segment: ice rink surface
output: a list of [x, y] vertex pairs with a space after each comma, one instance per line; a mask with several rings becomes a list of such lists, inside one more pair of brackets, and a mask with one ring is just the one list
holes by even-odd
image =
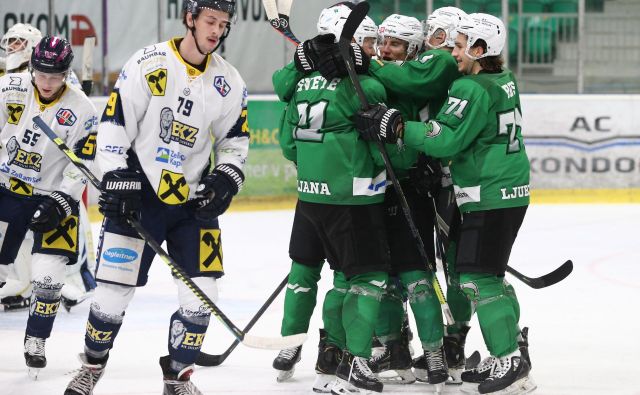
[[[573, 259], [575, 271], [562, 282], [546, 289], [534, 290], [510, 276], [521, 303], [521, 326], [530, 326], [530, 350], [533, 366], [532, 375], [539, 386], [536, 394], [640, 394], [639, 366], [640, 300], [640, 205], [535, 205], [530, 207], [512, 253], [510, 265], [528, 276], [539, 276], [556, 268], [567, 259]], [[293, 212], [289, 211], [227, 213], [221, 218], [226, 276], [219, 283], [220, 295], [219, 306], [239, 327], [243, 327], [286, 274], [290, 265], [287, 251]], [[166, 266], [157, 260], [152, 267], [149, 285], [138, 290], [128, 310], [105, 373], [95, 391], [95, 395], [158, 395], [163, 391], [158, 358], [166, 353], [169, 317], [177, 308], [176, 288]], [[89, 303], [85, 302], [68, 313], [61, 308], [46, 349], [48, 364], [35, 383], [27, 377], [22, 348], [27, 312], [0, 313], [0, 395], [61, 395], [79, 364], [76, 356], [82, 350]], [[311, 394], [317, 348], [318, 328], [321, 324], [320, 309], [316, 308], [303, 354], [292, 381], [278, 384], [271, 363], [277, 352], [251, 349], [239, 346], [220, 367], [198, 368], [191, 379], [206, 394]], [[283, 298], [282, 293], [250, 333], [255, 335], [274, 336], [279, 334]], [[203, 350], [212, 354], [222, 353], [234, 339], [213, 317]], [[386, 385], [384, 393], [429, 393], [429, 385], [415, 384], [406, 386]], [[475, 319], [467, 343], [467, 353], [477, 348], [485, 357], [486, 351]], [[331, 273], [325, 270], [320, 287], [320, 301], [330, 285]], [[457, 388], [447, 387], [446, 393], [457, 393]], [[414, 339], [413, 348], [419, 350], [418, 340]], [[94, 238], [99, 225], [94, 224]]]

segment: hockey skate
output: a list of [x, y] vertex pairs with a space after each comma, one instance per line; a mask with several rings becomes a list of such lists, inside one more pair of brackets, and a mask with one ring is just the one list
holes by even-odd
[[415, 382], [416, 378], [411, 370], [411, 354], [406, 342], [400, 340], [390, 340], [384, 346], [384, 352], [372, 356], [368, 362], [370, 368], [379, 380], [384, 383], [410, 384]]
[[357, 357], [345, 350], [341, 361], [336, 371], [336, 381], [331, 390], [332, 395], [359, 394], [381, 393], [383, 389], [383, 383], [378, 380], [370, 369], [366, 359], [361, 357]]
[[443, 336], [443, 342], [447, 363], [449, 376], [450, 378], [447, 384], [461, 385], [462, 381], [460, 376], [465, 369], [466, 361], [464, 350], [467, 335], [470, 328], [469, 326], [463, 326], [459, 333]]
[[188, 366], [176, 374], [170, 368], [170, 356], [167, 355], [160, 358], [159, 362], [163, 372], [164, 378], [164, 386], [163, 395], [204, 395], [190, 380], [190, 377], [194, 370], [194, 365]]
[[519, 337], [518, 344], [519, 348], [522, 358], [527, 361], [528, 364], [530, 369], [532, 368], [532, 364], [530, 358], [528, 350], [529, 343], [528, 342], [528, 333], [529, 327], [525, 327], [521, 330], [520, 334], [521, 340]]
[[278, 355], [273, 362], [273, 368], [279, 371], [277, 379], [277, 382], [283, 382], [289, 379], [293, 376], [295, 369], [295, 364], [300, 361], [301, 357], [301, 346], [285, 349], [280, 351]]
[[31, 379], [37, 380], [40, 370], [48, 365], [45, 355], [45, 343], [46, 339], [25, 335], [24, 344], [24, 355], [26, 364], [28, 368], [28, 374]]
[[433, 351], [425, 350], [423, 356], [414, 360], [415, 377], [420, 377], [420, 381], [433, 385], [433, 391], [437, 393], [441, 393], [448, 378], [449, 378], [446, 359], [443, 345], [437, 350]]
[[316, 380], [313, 386], [313, 391], [320, 393], [330, 393], [336, 378], [335, 374], [342, 357], [342, 351], [336, 346], [326, 342], [326, 332], [322, 329], [320, 329], [320, 338], [317, 363], [316, 362], [315, 370], [317, 375]]
[[82, 366], [67, 387], [63, 395], [92, 395], [96, 382], [102, 377], [108, 356], [98, 363], [90, 363], [87, 356], [84, 352], [78, 355], [82, 365]]
[[32, 287], [30, 283], [26, 283], [16, 279], [8, 278], [6, 282], [0, 289], [0, 310], [8, 311], [21, 310], [29, 307]]
[[529, 376], [530, 368], [526, 360], [520, 355], [519, 351], [510, 355], [494, 359], [494, 365], [490, 375], [487, 379], [478, 385], [478, 392], [481, 394], [495, 394], [508, 395], [525, 394], [531, 392], [537, 388], [531, 377]]
[[466, 370], [461, 374], [462, 383], [461, 392], [471, 394], [478, 394], [478, 385], [489, 378], [493, 368], [495, 360], [494, 356], [489, 356], [481, 361], [474, 369]]

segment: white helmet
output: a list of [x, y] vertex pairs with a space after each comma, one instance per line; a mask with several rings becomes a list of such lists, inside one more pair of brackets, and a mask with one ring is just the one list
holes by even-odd
[[[464, 53], [468, 56], [477, 59], [485, 57], [500, 55], [505, 44], [506, 36], [506, 30], [504, 24], [501, 19], [489, 14], [479, 13], [475, 13], [469, 15], [461, 24], [457, 29], [458, 33], [467, 35], [467, 47]], [[479, 39], [485, 41], [487, 48], [487, 52], [477, 58], [469, 55], [469, 50]]]
[[365, 38], [377, 38], [377, 32], [378, 28], [374, 22], [370, 17], [366, 16], [359, 26], [354, 34], [354, 39], [358, 45], [363, 46]]
[[345, 23], [351, 11], [349, 7], [343, 4], [340, 4], [323, 9], [320, 15], [317, 25], [317, 30], [319, 35], [332, 34], [335, 36], [335, 41], [338, 42]]
[[[29, 62], [31, 55], [33, 49], [42, 38], [42, 33], [36, 28], [29, 24], [17, 23], [10, 28], [0, 41], [0, 47], [7, 53], [6, 62], [6, 68], [7, 72], [10, 72], [21, 67], [24, 64]], [[19, 43], [24, 45], [24, 47], [18, 50], [14, 51], [9, 47], [15, 40], [19, 41]]]
[[417, 53], [417, 51], [421, 49], [424, 39], [424, 34], [421, 23], [416, 18], [397, 14], [392, 14], [382, 22], [378, 29], [379, 43], [386, 37], [390, 37], [405, 41], [408, 43], [407, 54]]
[[[433, 11], [433, 13], [429, 15], [425, 22], [425, 27], [426, 35], [425, 42], [431, 49], [440, 48], [445, 46], [453, 48], [455, 45], [455, 38], [457, 34], [456, 30], [460, 25], [462, 21], [468, 15], [462, 10], [455, 7], [442, 7]], [[445, 41], [441, 44], [437, 46], [433, 46], [429, 44], [429, 39], [439, 30], [443, 30], [445, 34]]]

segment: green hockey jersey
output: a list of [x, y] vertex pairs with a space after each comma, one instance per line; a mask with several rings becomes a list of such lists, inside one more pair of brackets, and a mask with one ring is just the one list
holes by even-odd
[[[280, 143], [284, 156], [297, 164], [298, 177], [297, 186], [299, 200], [308, 202], [343, 205], [368, 204], [383, 202], [386, 186], [386, 173], [382, 159], [375, 144], [363, 141], [355, 129], [352, 118], [361, 106], [351, 80], [337, 78], [330, 81], [325, 80], [319, 73], [314, 72], [299, 80], [287, 107], [283, 124], [280, 134]], [[361, 76], [360, 80], [367, 99], [373, 103], [384, 102], [386, 97], [383, 85], [368, 76]]]
[[419, 122], [406, 122], [404, 137], [405, 144], [418, 149], [433, 157], [450, 159], [450, 169], [458, 205], [462, 212], [487, 210], [529, 205], [529, 180], [530, 168], [521, 133], [522, 117], [518, 88], [512, 73], [507, 70], [499, 73], [483, 73], [462, 77], [453, 83], [446, 102], [435, 119], [427, 123]]

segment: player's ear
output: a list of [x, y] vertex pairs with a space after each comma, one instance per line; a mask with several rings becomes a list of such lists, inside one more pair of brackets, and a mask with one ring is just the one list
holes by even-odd
[[193, 28], [195, 23], [195, 22], [193, 18], [193, 14], [189, 12], [186, 15], [186, 21], [187, 25], [189, 28]]

